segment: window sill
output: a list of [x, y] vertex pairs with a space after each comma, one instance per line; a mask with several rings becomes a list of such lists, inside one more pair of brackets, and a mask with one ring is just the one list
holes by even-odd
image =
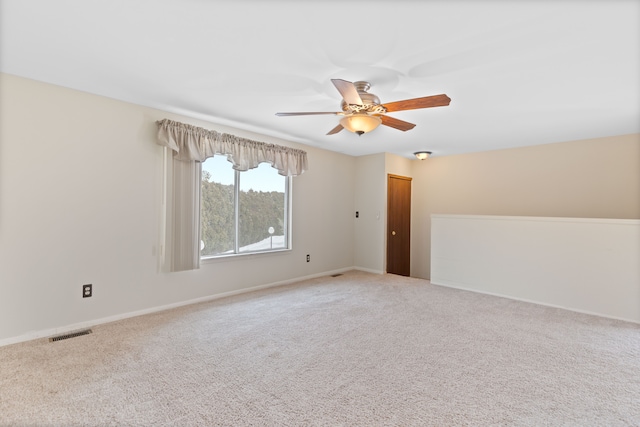
[[256, 252], [240, 253], [226, 254], [203, 257], [201, 257], [200, 262], [203, 264], [242, 259], [262, 256], [269, 255], [280, 255], [291, 252], [293, 250], [289, 248], [285, 249], [280, 249], [264, 251]]

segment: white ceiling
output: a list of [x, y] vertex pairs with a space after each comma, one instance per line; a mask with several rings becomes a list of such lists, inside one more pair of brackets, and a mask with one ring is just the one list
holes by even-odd
[[[0, 71], [13, 74], [352, 155], [389, 152], [410, 158], [413, 151], [425, 149], [442, 155], [583, 139], [640, 132], [640, 2], [636, 0], [480, 1], [393, 1], [325, 0], [321, 1], [93, 0], [0, 0]], [[346, 131], [330, 136], [324, 135], [337, 124], [339, 116], [275, 117], [277, 111], [340, 111], [340, 95], [331, 83], [332, 78], [369, 81], [383, 103], [444, 93], [452, 99], [451, 106], [391, 113], [393, 117], [418, 125], [407, 133], [383, 126], [361, 137]]]

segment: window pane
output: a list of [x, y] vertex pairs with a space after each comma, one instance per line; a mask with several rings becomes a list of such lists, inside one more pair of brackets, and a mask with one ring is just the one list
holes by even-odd
[[235, 172], [232, 168], [232, 164], [226, 160], [226, 156], [217, 155], [206, 160], [202, 165], [201, 210], [201, 256], [208, 256], [226, 253], [233, 253], [235, 248], [235, 218], [234, 197], [235, 187], [234, 180]]
[[282, 248], [286, 248], [286, 220], [285, 216], [286, 208], [286, 190], [287, 178], [279, 175], [276, 169], [272, 168], [270, 164], [262, 163], [259, 167], [245, 172], [240, 172], [239, 203], [239, 252], [250, 252]]

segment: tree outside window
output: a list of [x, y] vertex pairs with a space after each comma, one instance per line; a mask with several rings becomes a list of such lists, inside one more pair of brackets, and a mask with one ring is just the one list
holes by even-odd
[[266, 163], [260, 164], [257, 168], [242, 172], [234, 171], [225, 156], [217, 155], [206, 160], [202, 165], [201, 210], [201, 257], [208, 257], [231, 254], [261, 252], [288, 248], [288, 224], [289, 220], [288, 193], [290, 178], [280, 176], [276, 170]]

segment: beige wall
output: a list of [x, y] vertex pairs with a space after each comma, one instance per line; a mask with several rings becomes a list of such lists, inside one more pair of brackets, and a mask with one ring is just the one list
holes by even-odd
[[413, 162], [412, 277], [430, 278], [430, 214], [460, 214], [634, 219], [640, 219], [640, 134], [620, 136], [442, 157], [434, 157], [422, 162]]
[[355, 220], [355, 268], [376, 273], [386, 273], [386, 246], [387, 190], [387, 174], [406, 176], [411, 176], [412, 160], [389, 153], [379, 153], [371, 155], [356, 157], [355, 190], [355, 205], [360, 214], [359, 218]]
[[[310, 147], [85, 93], [0, 73], [0, 344], [60, 332], [110, 319], [249, 288], [351, 269], [354, 264], [354, 185], [355, 157]], [[168, 118], [244, 137], [303, 149], [308, 152], [309, 170], [293, 180], [293, 250], [279, 253], [250, 255], [204, 262], [199, 270], [175, 273], [159, 273], [160, 218], [162, 210], [163, 148], [156, 144], [156, 120]], [[87, 283], [93, 283], [93, 298], [81, 298], [81, 286]], [[306, 263], [306, 254], [311, 254], [311, 263]]]
[[355, 186], [354, 197], [355, 211], [359, 211], [359, 218], [354, 218], [355, 229], [354, 256], [355, 267], [370, 272], [382, 274], [385, 269], [385, 249], [384, 245], [386, 206], [386, 193], [384, 189], [386, 185], [386, 179], [384, 174], [385, 166], [385, 155], [382, 153], [357, 157], [355, 161]]

